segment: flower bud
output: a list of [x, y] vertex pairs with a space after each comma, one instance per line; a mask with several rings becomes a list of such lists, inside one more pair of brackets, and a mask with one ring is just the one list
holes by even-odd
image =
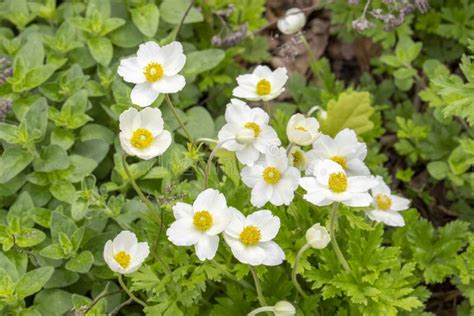
[[299, 113], [292, 116], [288, 122], [287, 129], [287, 134], [289, 141], [293, 143], [298, 145], [303, 146], [309, 145], [313, 143], [319, 135], [319, 122], [315, 118], [311, 117], [306, 117], [302, 114]]
[[317, 223], [307, 230], [306, 235], [306, 239], [308, 244], [313, 248], [318, 249], [322, 249], [326, 247], [329, 243], [331, 238], [326, 228]]
[[274, 315], [279, 316], [292, 316], [296, 314], [296, 310], [294, 306], [290, 303], [286, 301], [278, 301], [274, 306], [274, 310], [273, 308]]
[[283, 34], [289, 35], [293, 34], [301, 30], [304, 26], [306, 22], [306, 17], [304, 13], [301, 9], [297, 8], [291, 8], [286, 12], [284, 17], [280, 18], [277, 23], [278, 28]]
[[253, 142], [255, 138], [255, 132], [251, 129], [247, 128], [243, 128], [238, 132], [236, 136], [236, 140], [239, 144], [243, 144], [244, 145], [249, 144]]

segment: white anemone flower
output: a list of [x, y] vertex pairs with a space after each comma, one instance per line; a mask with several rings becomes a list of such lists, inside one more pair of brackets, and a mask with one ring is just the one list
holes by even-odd
[[198, 195], [193, 205], [179, 202], [173, 207], [173, 211], [176, 221], [168, 228], [167, 233], [168, 239], [174, 244], [178, 246], [189, 246], [194, 245], [198, 257], [201, 261], [214, 258], [218, 248], [219, 240], [218, 234], [224, 231], [224, 230], [233, 218], [233, 209], [228, 207], [224, 195], [215, 189], [207, 189]]
[[260, 100], [265, 101], [269, 101], [276, 98], [285, 90], [284, 87], [288, 78], [286, 68], [280, 67], [273, 71], [268, 67], [259, 65], [255, 69], [252, 74], [238, 75], [237, 80], [238, 86], [233, 91], [234, 96], [252, 101], [256, 101]]
[[120, 132], [119, 136], [121, 145], [124, 151], [129, 155], [138, 157], [147, 160], [151, 159], [164, 153], [170, 145], [172, 140], [170, 132], [164, 129], [164, 124], [160, 110], [155, 108], [146, 108], [140, 111], [140, 112], [133, 108], [130, 108], [121, 114], [119, 119], [120, 123]]
[[122, 231], [112, 240], [108, 240], [105, 245], [103, 253], [103, 258], [112, 271], [122, 274], [128, 274], [137, 271], [149, 254], [149, 247], [147, 242], [138, 242], [135, 234], [129, 231]]
[[301, 9], [297, 8], [292, 8], [287, 10], [284, 16], [278, 20], [277, 25], [278, 29], [284, 34], [289, 35], [296, 33], [301, 30], [304, 26], [306, 22], [306, 17], [304, 13]]
[[232, 99], [231, 103], [227, 104], [225, 115], [226, 123], [218, 133], [218, 139], [224, 149], [235, 152], [238, 159], [242, 164], [249, 165], [253, 164], [256, 160], [270, 148], [280, 146], [280, 141], [277, 134], [269, 124], [269, 115], [259, 108], [251, 108], [244, 102], [237, 99]]
[[233, 218], [231, 222], [225, 230], [223, 235], [226, 242], [230, 247], [232, 252], [236, 259], [243, 263], [254, 266], [261, 265], [273, 266], [281, 264], [285, 257], [283, 250], [273, 240], [276, 236], [280, 227], [280, 220], [277, 216], [273, 216], [271, 212], [267, 210], [261, 210], [253, 213], [246, 217], [235, 209]]
[[314, 167], [315, 160], [331, 159], [343, 167], [348, 176], [370, 175], [370, 171], [363, 162], [367, 154], [367, 145], [358, 141], [356, 133], [350, 129], [344, 129], [337, 134], [334, 139], [324, 134], [320, 135], [313, 145], [313, 149], [306, 154], [311, 162], [310, 164], [310, 170]]
[[306, 153], [298, 146], [292, 146], [289, 151], [288, 156], [289, 165], [294, 167], [301, 171], [305, 171], [307, 168], [308, 164], [308, 160], [306, 156]]
[[372, 177], [364, 176], [348, 176], [340, 164], [328, 159], [316, 161], [313, 176], [308, 177], [304, 177], [300, 180], [300, 184], [307, 192], [303, 197], [306, 201], [318, 206], [324, 206], [329, 205], [335, 202], [339, 202], [351, 207], [364, 207], [369, 206], [372, 202], [372, 198], [368, 190], [377, 185], [377, 181]]
[[410, 201], [411, 200], [391, 194], [390, 188], [386, 185], [381, 176], [377, 176], [376, 179], [378, 182], [377, 186], [376, 186], [371, 189], [371, 193], [373, 198], [373, 204], [372, 202], [373, 209], [367, 212], [369, 218], [377, 222], [382, 222], [389, 226], [400, 227], [406, 225], [403, 216], [398, 212], [409, 209]]
[[298, 187], [298, 182], [301, 176], [299, 170], [289, 165], [285, 150], [282, 147], [274, 151], [269, 152], [252, 166], [246, 166], [241, 172], [242, 181], [249, 187], [252, 188], [251, 197], [251, 202], [254, 206], [259, 207], [263, 206], [268, 202], [276, 206], [285, 205], [289, 205], [294, 197], [294, 192]]
[[295, 144], [302, 146], [310, 145], [316, 140], [319, 135], [319, 122], [313, 117], [307, 117], [302, 114], [298, 113], [293, 115], [288, 122], [287, 127], [287, 134], [289, 141]]
[[153, 41], [149, 41], [140, 45], [136, 56], [126, 58], [121, 60], [118, 69], [118, 73], [125, 81], [136, 84], [131, 93], [131, 101], [135, 104], [144, 107], [151, 105], [156, 100], [160, 93], [175, 93], [182, 90], [185, 85], [185, 78], [178, 74], [183, 68], [186, 62], [186, 57], [183, 53], [183, 48], [180, 42], [173, 42], [162, 47]]

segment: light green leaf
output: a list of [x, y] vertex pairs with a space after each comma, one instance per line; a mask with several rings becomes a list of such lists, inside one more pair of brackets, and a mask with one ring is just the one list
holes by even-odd
[[109, 64], [113, 56], [113, 48], [112, 44], [108, 38], [102, 37], [95, 37], [97, 38], [92, 38], [87, 41], [88, 46], [91, 54], [96, 61], [100, 64], [106, 66]]
[[68, 270], [80, 273], [88, 273], [94, 261], [94, 257], [92, 253], [89, 251], [83, 251], [83, 252], [74, 258], [73, 258], [66, 263], [65, 268]]
[[132, 20], [141, 32], [148, 37], [152, 37], [156, 34], [158, 27], [159, 23], [160, 15], [158, 8], [155, 4], [149, 3], [131, 10]]
[[6, 149], [0, 159], [0, 183], [5, 183], [11, 180], [27, 167], [31, 163], [33, 159], [33, 155], [29, 152], [20, 148], [12, 147]]
[[371, 95], [367, 92], [345, 92], [340, 94], [338, 100], [330, 100], [327, 105], [327, 116], [325, 117], [319, 114], [320, 130], [324, 133], [333, 137], [340, 131], [346, 128], [352, 129], [359, 135], [363, 134], [371, 130], [374, 125], [370, 118], [374, 111], [374, 109], [371, 105]]
[[[197, 139], [198, 138], [210, 138], [215, 137], [215, 126], [213, 118], [205, 108], [196, 106], [198, 107], [194, 107], [187, 111], [188, 120], [186, 124], [187, 129], [193, 138]], [[179, 133], [182, 133], [181, 129]]]
[[68, 168], [70, 164], [69, 158], [66, 151], [62, 147], [55, 145], [52, 145], [45, 147], [41, 150], [40, 157], [33, 162], [33, 166], [36, 171], [43, 172], [51, 172], [57, 170], [62, 170]]
[[[161, 18], [166, 22], [172, 24], [179, 24], [183, 17], [185, 12], [191, 4], [191, 0], [164, 0], [160, 6]], [[184, 24], [194, 23], [199, 22], [203, 22], [204, 18], [201, 12], [200, 12], [193, 6], [190, 10], [184, 21]]]
[[42, 267], [31, 271], [22, 276], [17, 283], [15, 287], [15, 291], [17, 296], [22, 299], [38, 292], [50, 278], [54, 271], [54, 267]]
[[187, 54], [186, 59], [186, 64], [183, 70], [183, 74], [186, 76], [194, 76], [214, 68], [223, 60], [225, 56], [225, 52], [220, 49], [206, 49], [208, 50], [196, 51]]
[[55, 183], [49, 188], [50, 192], [57, 200], [71, 204], [72, 204], [75, 199], [75, 194], [76, 192], [75, 188], [70, 182], [62, 180]]
[[16, 244], [20, 247], [26, 248], [27, 247], [31, 247], [36, 245], [42, 242], [46, 237], [45, 233], [37, 229], [31, 228], [24, 228], [26, 229], [22, 229], [21, 233], [15, 235]]

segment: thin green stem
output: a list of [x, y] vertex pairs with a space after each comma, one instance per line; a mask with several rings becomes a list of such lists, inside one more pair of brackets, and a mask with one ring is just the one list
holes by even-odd
[[254, 310], [247, 314], [247, 316], [253, 316], [263, 312], [273, 312], [275, 308], [273, 307], [275, 306], [264, 306], [259, 308], [258, 308]]
[[254, 280], [258, 298], [260, 305], [263, 307], [268, 305], [263, 295], [262, 289], [255, 267], [251, 266], [250, 265], [250, 270], [252, 274]]
[[295, 263], [292, 272], [291, 277], [293, 285], [294, 285], [298, 292], [300, 294], [305, 298], [307, 298], [307, 296], [300, 286], [297, 280], [297, 270], [299, 262], [304, 252], [311, 247], [309, 244], [305, 244], [298, 252], [296, 256]]
[[173, 113], [181, 128], [186, 135], [186, 138], [187, 136], [189, 142], [194, 143], [194, 142], [193, 138], [189, 132], [186, 128], [183, 122], [179, 116], [176, 109], [173, 104], [169, 95], [167, 94], [166, 93], [165, 98], [166, 100]]
[[123, 281], [122, 276], [120, 273], [118, 279], [120, 285], [124, 291], [128, 294], [128, 296], [132, 299], [137, 303], [143, 306], [143, 307], [147, 307], [147, 304], [140, 299], [135, 296], [128, 288]]
[[272, 113], [271, 106], [269, 102], [270, 101], [263, 101], [263, 105], [265, 110], [268, 114], [271, 118], [272, 117]]
[[344, 267], [345, 271], [350, 273], [351, 271], [350, 267], [338, 245], [336, 238], [335, 231], [335, 227], [337, 224], [337, 219], [338, 215], [337, 214], [339, 203], [334, 203], [333, 206], [332, 210], [330, 214], [330, 231], [331, 243], [338, 259], [342, 265]]
[[191, 0], [189, 5], [182, 17], [178, 26], [176, 30], [175, 37], [177, 37], [183, 25], [186, 18], [194, 4], [195, 0]]
[[315, 59], [313, 53], [309, 44], [306, 38], [302, 32], [303, 31], [299, 31], [298, 34], [299, 35], [301, 40], [307, 51], [309, 57], [311, 61], [315, 61]]

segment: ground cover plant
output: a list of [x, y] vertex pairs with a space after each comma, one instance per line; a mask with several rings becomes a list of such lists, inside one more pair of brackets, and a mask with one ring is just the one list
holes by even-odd
[[267, 0], [3, 0], [0, 4], [0, 274], [0, 315], [87, 315], [474, 315], [474, 4], [469, 1], [439, 0]]

